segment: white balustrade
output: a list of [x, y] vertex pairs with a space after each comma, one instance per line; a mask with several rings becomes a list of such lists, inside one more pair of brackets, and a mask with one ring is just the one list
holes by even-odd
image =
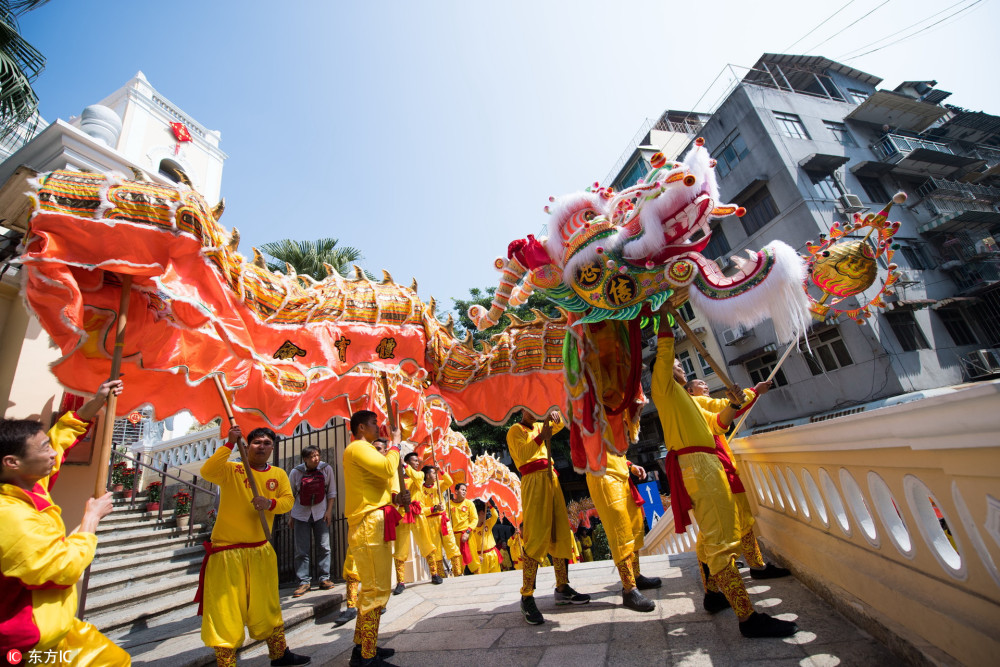
[[199, 464], [209, 458], [225, 440], [220, 437], [220, 431], [218, 427], [213, 428], [187, 434], [181, 437], [153, 444], [147, 447], [145, 451], [147, 460], [151, 459], [153, 468], [160, 469], [165, 462], [169, 467], [181, 468], [195, 464]]

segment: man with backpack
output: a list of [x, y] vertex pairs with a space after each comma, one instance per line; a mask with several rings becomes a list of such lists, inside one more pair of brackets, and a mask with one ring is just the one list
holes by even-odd
[[333, 468], [326, 462], [321, 461], [319, 449], [311, 445], [303, 448], [301, 455], [303, 463], [294, 468], [288, 476], [296, 500], [290, 514], [293, 525], [295, 553], [294, 562], [299, 585], [291, 596], [300, 597], [311, 589], [310, 568], [310, 535], [315, 540], [318, 564], [318, 587], [323, 590], [332, 589], [334, 585], [330, 578], [331, 556], [329, 527], [331, 523], [336, 489], [334, 482]]

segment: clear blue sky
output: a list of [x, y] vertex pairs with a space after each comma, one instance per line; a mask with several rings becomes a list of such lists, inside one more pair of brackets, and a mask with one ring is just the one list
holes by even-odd
[[[883, 78], [889, 90], [904, 80], [936, 79], [955, 104], [1000, 115], [998, 76], [1000, 11], [996, 0], [867, 0], [682, 3], [672, 2], [468, 2], [269, 2], [221, 0], [165, 3], [55, 0], [21, 19], [22, 32], [49, 60], [36, 85], [45, 119], [68, 118], [116, 90], [141, 69], [159, 91], [208, 128], [222, 131], [221, 147], [229, 156], [222, 181], [228, 207], [222, 223], [241, 228], [243, 249], [282, 237], [309, 239], [330, 236], [364, 251], [364, 266], [378, 276], [383, 268], [404, 284], [417, 277], [421, 298], [435, 297], [445, 311], [471, 287], [495, 285], [497, 275], [490, 264], [511, 240], [541, 229], [547, 197], [577, 190], [604, 178], [643, 121], [668, 109], [691, 109], [727, 63], [750, 67], [763, 52], [822, 54]], [[842, 58], [934, 14], [939, 15], [889, 39], [897, 39], [944, 18], [938, 26], [874, 53], [850, 60]], [[719, 101], [710, 93], [696, 108], [704, 111]], [[798, 44], [792, 45], [840, 8], [840, 12]]]

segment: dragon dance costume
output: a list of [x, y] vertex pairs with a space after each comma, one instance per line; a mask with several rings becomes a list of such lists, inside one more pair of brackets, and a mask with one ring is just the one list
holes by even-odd
[[91, 625], [76, 618], [77, 607], [76, 584], [94, 557], [98, 540], [95, 533], [77, 532], [67, 536], [60, 507], [53, 502], [50, 493], [66, 453], [88, 429], [89, 423], [81, 420], [73, 413], [65, 413], [47, 433], [56, 455], [56, 462], [49, 476], [41, 479], [29, 492], [13, 484], [0, 484], [0, 558], [0, 599], [4, 600], [4, 608], [0, 615], [0, 645], [4, 650], [17, 649], [26, 654], [31, 651], [68, 651], [73, 655], [72, 664], [90, 664], [106, 666], [126, 666], [132, 664], [129, 655]]
[[591, 474], [586, 475], [588, 488], [605, 530], [611, 552], [626, 591], [636, 587], [636, 578], [640, 575], [638, 552], [644, 544], [644, 521], [641, 507], [643, 501], [630, 477], [630, 464], [623, 456], [608, 452], [607, 457], [608, 462], [605, 474], [599, 477]]
[[492, 531], [499, 518], [497, 511], [492, 508], [488, 508], [487, 515], [482, 526], [477, 526], [471, 530], [471, 535], [469, 542], [472, 560], [469, 566], [471, 571], [476, 574], [487, 574], [501, 571], [501, 552], [497, 545]]
[[[202, 618], [201, 637], [206, 646], [214, 647], [219, 667], [235, 665], [236, 651], [243, 643], [245, 627], [253, 639], [267, 639], [270, 659], [280, 659], [287, 649], [278, 590], [278, 571], [276, 554], [264, 534], [257, 511], [252, 506], [252, 494], [243, 463], [227, 461], [235, 446], [227, 441], [204, 463], [200, 471], [203, 478], [220, 487], [220, 501], [217, 519], [210, 541], [205, 543], [206, 554], [203, 561], [196, 601], [200, 602]], [[269, 526], [273, 524], [274, 515], [289, 512], [295, 502], [287, 475], [282, 469], [268, 465], [264, 471], [253, 469], [259, 495], [271, 501], [270, 509], [264, 511]]]
[[[420, 504], [416, 499], [419, 488], [423, 482], [423, 473], [415, 470], [408, 465], [404, 465], [404, 472], [406, 480], [407, 488], [411, 495], [411, 505], [404, 514], [397, 526], [393, 554], [396, 579], [397, 583], [404, 583], [405, 575], [404, 567], [411, 554], [411, 535], [415, 536], [422, 555], [427, 558], [432, 550], [420, 531], [419, 524], [422, 518]], [[398, 478], [393, 478], [393, 492], [397, 492]]]
[[[448, 490], [453, 484], [453, 480], [447, 472], [442, 471], [436, 483], [429, 484], [426, 478], [419, 488], [419, 495], [415, 498], [421, 505], [424, 521], [421, 527], [422, 539], [433, 546], [432, 561], [429, 557], [428, 562], [432, 573], [442, 577], [446, 576], [443, 560], [446, 556], [451, 562], [454, 576], [460, 576], [464, 568], [459, 548], [449, 522], [446, 509], [448, 501]], [[435, 511], [435, 506], [441, 506], [440, 511]]]

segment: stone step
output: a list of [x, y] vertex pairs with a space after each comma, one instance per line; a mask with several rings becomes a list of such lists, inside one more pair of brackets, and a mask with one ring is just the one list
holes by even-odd
[[86, 607], [87, 620], [102, 630], [114, 627], [112, 617], [118, 618], [120, 623], [127, 622], [132, 619], [143, 618], [175, 608], [180, 604], [187, 604], [194, 598], [198, 580], [198, 570], [191, 574], [181, 574], [162, 580], [150, 583], [135, 581], [130, 582], [120, 589], [88, 592]]
[[[120, 624], [105, 634], [132, 655], [132, 665], [158, 667], [197, 667], [215, 665], [215, 659], [212, 650], [204, 645], [200, 637], [201, 618], [196, 615], [197, 605], [192, 603], [179, 606], [167, 613], [141, 618], [130, 624]], [[315, 618], [338, 611], [343, 601], [344, 586], [340, 585], [330, 591], [314, 591], [300, 598], [290, 598], [292, 588], [282, 589], [282, 615], [286, 629], [286, 633], [304, 625], [310, 625]], [[248, 639], [240, 653], [257, 648], [265, 642]], [[193, 598], [194, 592], [192, 588], [188, 600]]]
[[[98, 532], [99, 544], [105, 547], [114, 547], [126, 544], [140, 543], [160, 538], [166, 535], [178, 535], [182, 529], [186, 534], [187, 528], [177, 529], [175, 518], [160, 523], [152, 522], [114, 527]], [[200, 524], [195, 524], [193, 532], [198, 532]]]
[[192, 534], [192, 544], [187, 544], [187, 528], [182, 532], [175, 529], [155, 531], [155, 535], [148, 536], [141, 540], [119, 541], [110, 544], [100, 540], [95, 558], [100, 560], [111, 559], [122, 556], [126, 557], [135, 555], [139, 553], [149, 553], [193, 546], [207, 539], [208, 535], [205, 524], [195, 525]]
[[204, 552], [203, 545], [199, 544], [172, 549], [163, 549], [137, 555], [114, 558], [100, 558], [100, 553], [91, 566], [92, 581], [95, 575], [110, 571], [118, 571], [148, 565], [158, 564], [165, 565], [170, 563], [191, 560], [200, 560]]
[[139, 585], [153, 584], [163, 580], [193, 574], [198, 574], [202, 559], [203, 549], [199, 549], [195, 552], [188, 554], [186, 558], [163, 559], [150, 562], [146, 561], [138, 565], [113, 567], [117, 563], [109, 563], [107, 567], [96, 573], [92, 569], [88, 587], [88, 595], [96, 596], [114, 592], [129, 594], [129, 589]]

